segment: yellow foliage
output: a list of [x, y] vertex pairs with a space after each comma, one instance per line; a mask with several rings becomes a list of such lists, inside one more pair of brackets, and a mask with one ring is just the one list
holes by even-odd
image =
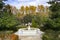
[[38, 9], [40, 10], [44, 10], [44, 6], [42, 5], [38, 5]]
[[28, 5], [27, 7], [26, 5], [25, 10], [28, 11], [29, 9]]
[[25, 10], [26, 14], [30, 14], [28, 13], [29, 11], [29, 7], [27, 6], [26, 5]]
[[21, 6], [20, 11], [24, 11], [24, 6]]
[[34, 6], [30, 6], [29, 9], [30, 13], [33, 13], [34, 16], [36, 13], [36, 7]]
[[35, 11], [36, 11], [36, 7], [34, 6], [30, 6], [30, 10]]

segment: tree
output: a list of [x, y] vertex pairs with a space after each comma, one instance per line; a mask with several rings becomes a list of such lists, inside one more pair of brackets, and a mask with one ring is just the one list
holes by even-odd
[[0, 0], [0, 19], [2, 17], [3, 7], [5, 4], [2, 2], [6, 0]]
[[11, 6], [9, 4], [4, 6], [6, 7], [5, 8], [7, 12], [11, 12], [11, 8], [10, 10]]
[[35, 15], [36, 13], [36, 7], [34, 6], [30, 6], [29, 9], [30, 13]]
[[44, 12], [44, 6], [42, 5], [38, 5], [38, 11], [40, 12]]
[[7, 16], [9, 17], [3, 16], [5, 17], [0, 18], [0, 30], [15, 30], [14, 27], [15, 29], [18, 24], [18, 21], [16, 20], [17, 19], [12, 16]]
[[29, 14], [29, 7], [27, 6], [26, 5], [25, 10], [26, 14]]
[[49, 9], [51, 13], [50, 15], [52, 16], [49, 16], [49, 17], [45, 24], [44, 23], [44, 27], [41, 28], [45, 33], [42, 38], [44, 38], [41, 40], [60, 40], [59, 33], [60, 35], [60, 3], [54, 1], [50, 2], [47, 2], [52, 5], [49, 7]]
[[48, 18], [49, 18], [49, 16], [48, 7], [44, 7], [43, 5], [38, 5], [38, 13], [40, 16], [40, 17], [42, 21], [45, 17], [45, 19]]
[[2, 1], [4, 0], [0, 0], [0, 11], [3, 7], [3, 3], [4, 4]]
[[[5, 5], [3, 6], [2, 7], [0, 10], [3, 10], [1, 11], [0, 12], [1, 16], [0, 14], [0, 30], [4, 30], [2, 31], [9, 30], [15, 30], [13, 31], [17, 30], [16, 27], [18, 24], [18, 22], [15, 16], [11, 14], [10, 10], [10, 6], [6, 5], [8, 6]], [[3, 5], [3, 3], [1, 4]], [[6, 7], [7, 7], [7, 8], [6, 9]], [[8, 10], [9, 10], [9, 11], [8, 12]]]
[[25, 23], [32, 22], [32, 15], [31, 15], [27, 14], [29, 15], [24, 16], [22, 20], [22, 23]]
[[24, 6], [21, 6], [20, 10], [22, 15], [23, 13], [24, 15], [24, 10], [25, 10]]
[[33, 17], [32, 22], [32, 27], [36, 27], [34, 28], [38, 27], [38, 25], [35, 21]]
[[60, 30], [60, 5], [57, 1], [57, 3], [52, 3], [50, 7], [49, 8], [52, 13], [49, 15], [51, 15], [46, 22], [46, 23], [43, 28], [46, 30], [50, 30], [48, 29], [56, 31]]

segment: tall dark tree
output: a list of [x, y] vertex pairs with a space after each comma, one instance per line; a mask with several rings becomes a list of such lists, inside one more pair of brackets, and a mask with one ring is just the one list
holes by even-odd
[[60, 3], [56, 2], [52, 1], [54, 2], [50, 2], [48, 3], [52, 5], [49, 7], [49, 8], [51, 12], [51, 16], [50, 17], [46, 23], [43, 28], [46, 30], [49, 29], [56, 30], [54, 31], [60, 30]]
[[2, 17], [3, 10], [5, 5], [3, 1], [7, 1], [5, 0], [0, 0], [0, 17]]
[[8, 1], [6, 0], [0, 0], [0, 12], [2, 8], [3, 9], [4, 4], [5, 6], [4, 1]]
[[42, 28], [45, 33], [42, 38], [42, 40], [60, 40], [59, 36], [58, 36], [60, 33], [60, 3], [58, 2], [53, 1], [52, 3], [51, 1], [48, 3], [52, 5], [49, 7], [49, 8], [51, 12], [50, 16], [51, 15], [49, 18], [46, 22], [44, 26], [43, 28], [42, 26]]

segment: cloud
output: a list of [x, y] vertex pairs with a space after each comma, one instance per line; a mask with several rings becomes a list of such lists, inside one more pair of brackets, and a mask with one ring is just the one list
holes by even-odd
[[39, 4], [40, 5], [44, 5], [45, 6], [49, 4], [45, 3], [49, 1], [50, 0], [9, 0], [4, 3], [9, 4], [17, 7], [18, 8], [23, 5], [26, 6], [32, 5], [37, 6]]

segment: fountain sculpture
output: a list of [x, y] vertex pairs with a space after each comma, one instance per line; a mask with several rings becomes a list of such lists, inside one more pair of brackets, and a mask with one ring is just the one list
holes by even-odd
[[42, 36], [43, 32], [41, 31], [39, 30], [41, 29], [36, 28], [32, 28], [30, 27], [31, 23], [29, 23], [25, 25], [28, 25], [28, 28], [22, 28], [18, 30], [15, 34], [16, 35], [20, 36], [19, 37], [19, 39], [24, 40], [40, 40]]

